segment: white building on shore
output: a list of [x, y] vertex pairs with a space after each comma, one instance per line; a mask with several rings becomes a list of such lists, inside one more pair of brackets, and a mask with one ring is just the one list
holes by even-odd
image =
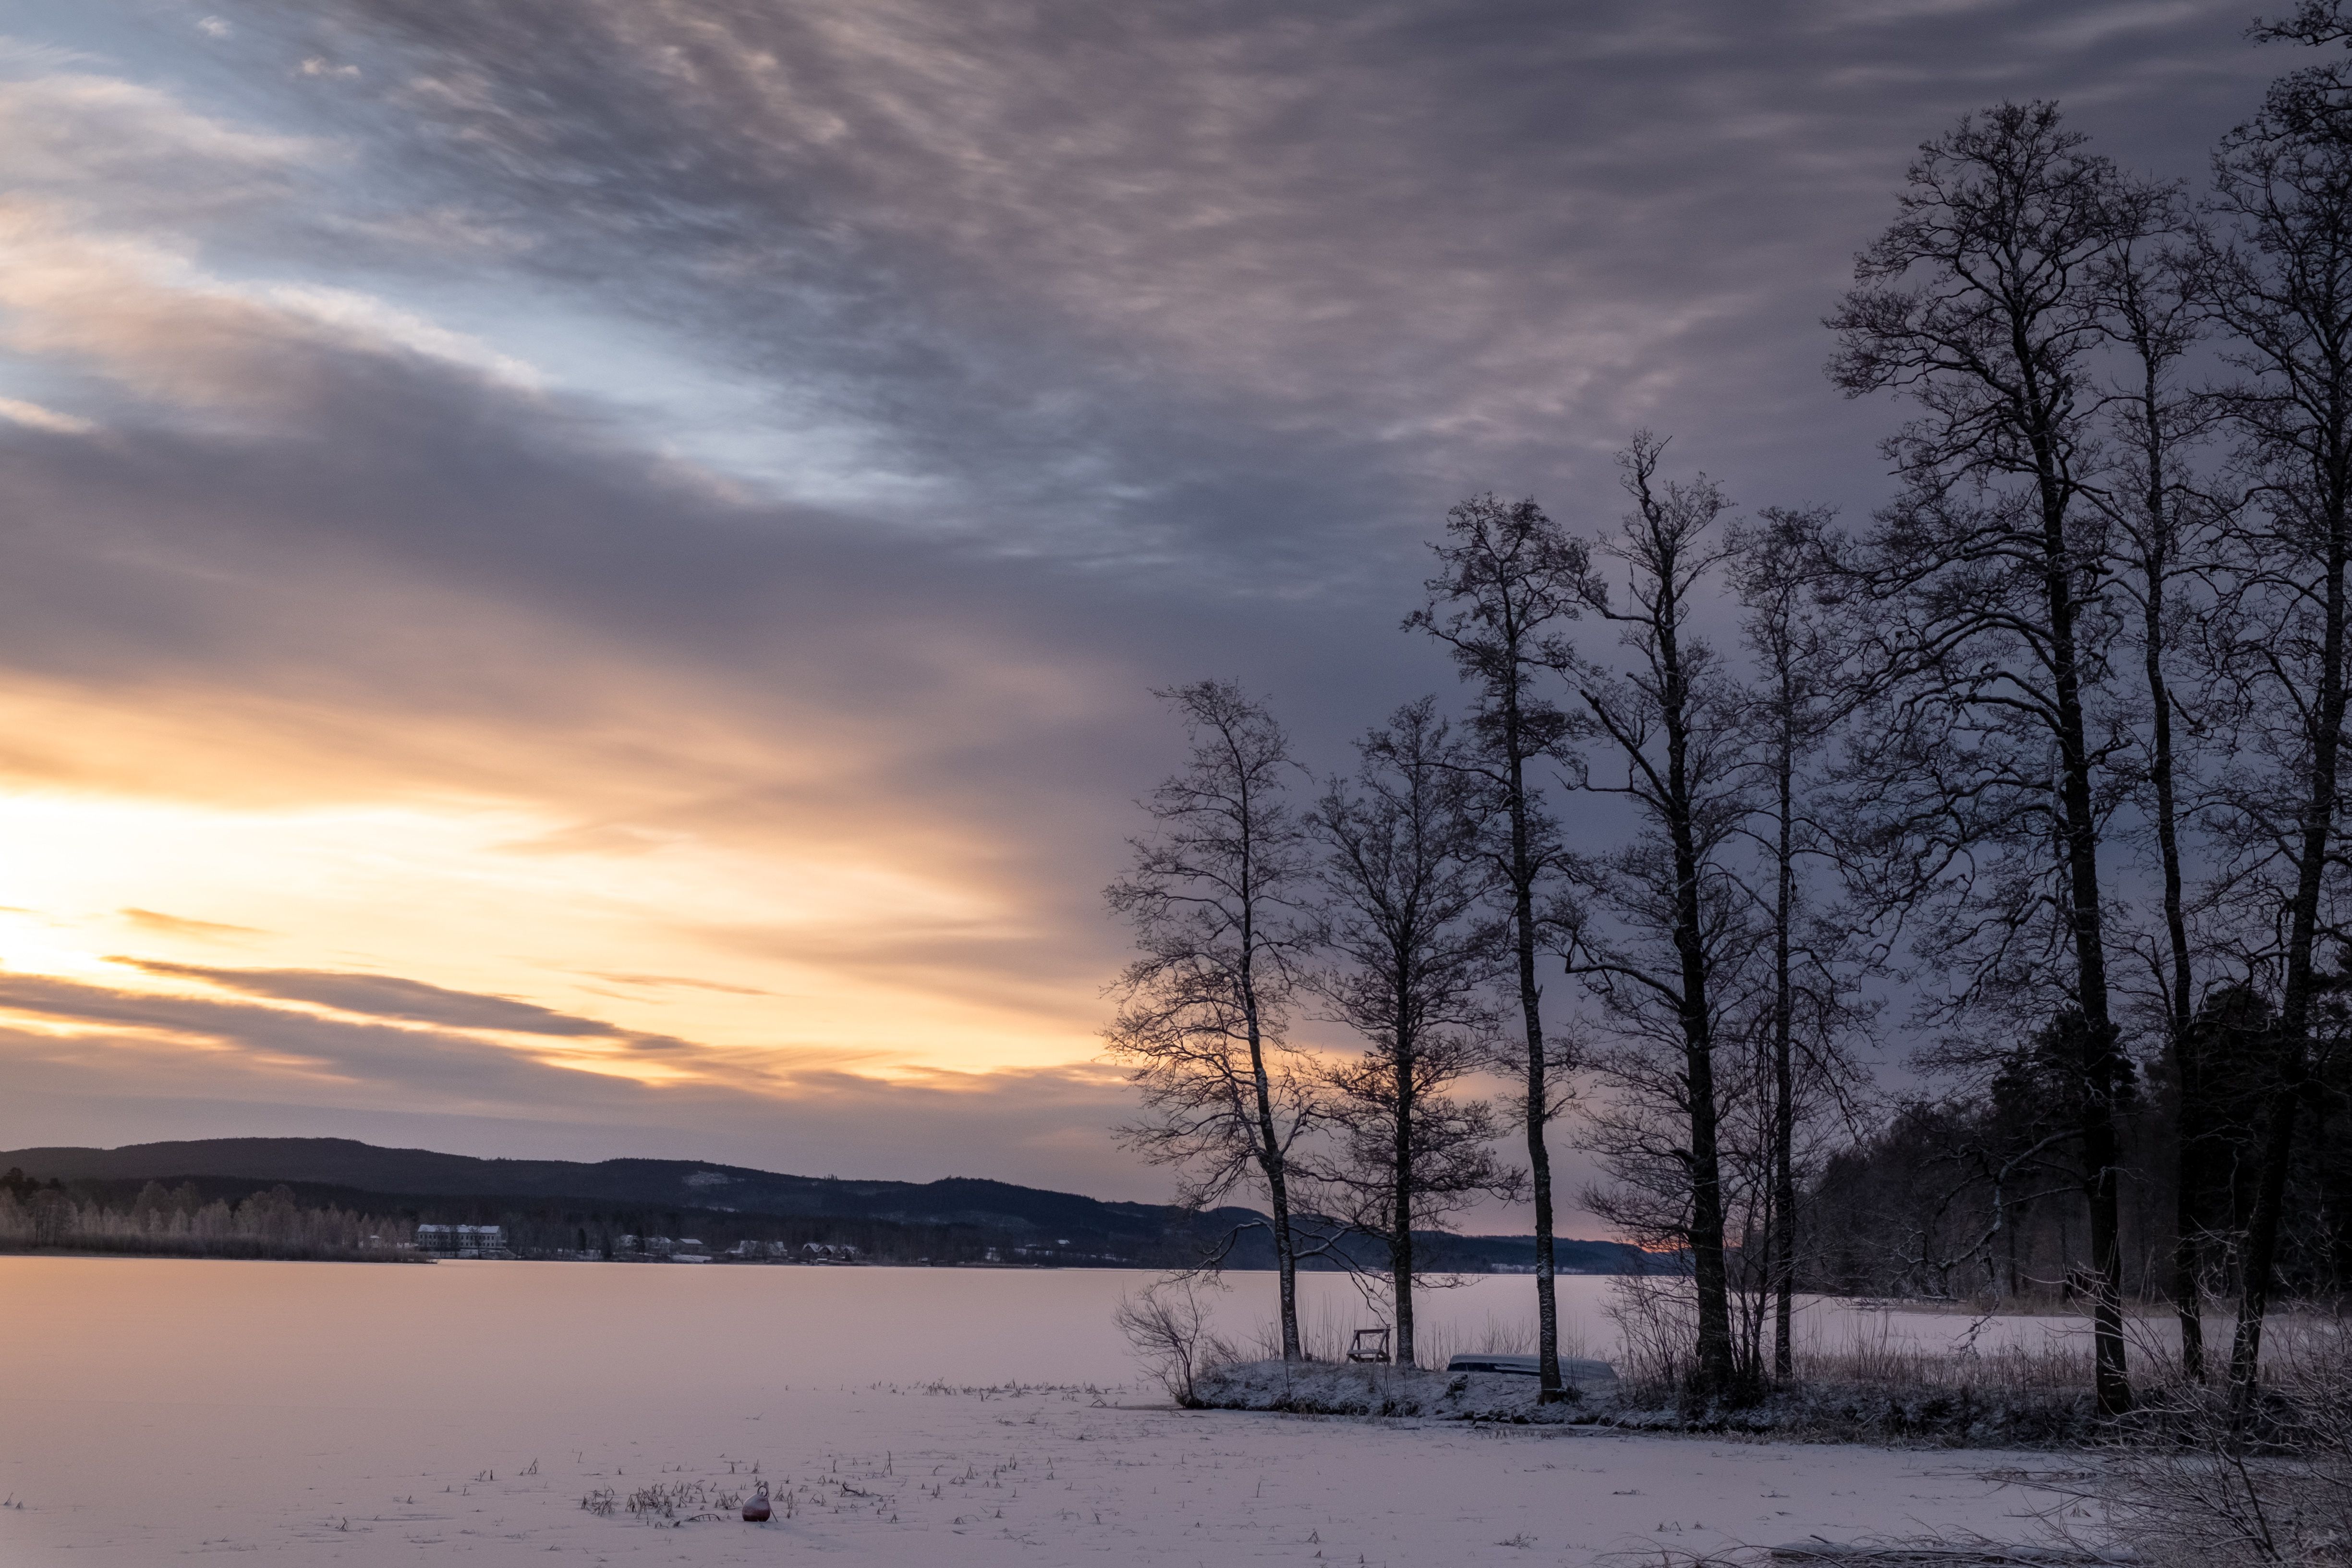
[[461, 1258], [511, 1258], [514, 1255], [508, 1247], [501, 1226], [421, 1224], [415, 1227], [415, 1247], [428, 1256]]

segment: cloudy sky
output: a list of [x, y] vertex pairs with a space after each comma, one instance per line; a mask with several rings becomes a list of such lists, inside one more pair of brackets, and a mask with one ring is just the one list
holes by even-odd
[[488, 1154], [697, 1156], [845, 1176], [978, 1174], [1135, 1198], [1166, 1192], [1107, 1136], [1125, 1103], [1095, 1037], [1123, 942], [1099, 906], [1143, 793], [1180, 752], [1150, 688], [1223, 673], [1268, 693], [1319, 763], [1402, 698], [1454, 687], [1443, 661], [1397, 631], [1444, 507], [1473, 489], [1531, 494], [1584, 530], [1613, 518], [1610, 451], [1647, 426], [1745, 504], [1876, 504], [1892, 405], [1843, 402], [1822, 379], [1825, 311], [1923, 137], [1998, 98], [2053, 97], [2123, 162], [2184, 177], [2293, 56], [2244, 44], [2248, 0], [20, 0], [0, 17], [0, 1146], [247, 1133], [346, 1135]]

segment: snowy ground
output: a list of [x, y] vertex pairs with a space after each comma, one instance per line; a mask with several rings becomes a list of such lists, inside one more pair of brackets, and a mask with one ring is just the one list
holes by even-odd
[[[1998, 1473], [2049, 1467], [2049, 1456], [1953, 1455], [1633, 1436], [1586, 1430], [1386, 1425], [1292, 1416], [1099, 1406], [1066, 1392], [984, 1396], [883, 1389], [791, 1392], [717, 1412], [609, 1413], [595, 1426], [515, 1413], [456, 1421], [387, 1421], [367, 1403], [296, 1410], [147, 1405], [89, 1427], [21, 1400], [0, 1401], [0, 1418], [15, 1435], [79, 1426], [84, 1439], [9, 1455], [3, 1484], [26, 1506], [0, 1512], [0, 1562], [132, 1566], [217, 1553], [304, 1564], [636, 1563], [734, 1564], [803, 1560], [879, 1564], [1357, 1563], [1374, 1564], [1592, 1563], [1612, 1552], [1698, 1552], [1788, 1540], [1964, 1531], [2015, 1541], [2038, 1538], [2022, 1514], [2037, 1499]], [[647, 1524], [625, 1511], [632, 1490], [701, 1481], [710, 1495], [746, 1487], [753, 1468], [778, 1490], [793, 1489], [795, 1517], [756, 1528], [733, 1520]], [[611, 1488], [622, 1507], [607, 1518], [582, 1510], [583, 1496]]]
[[[0, 1563], [133, 1568], [222, 1553], [285, 1564], [730, 1563], [811, 1561], [846, 1564], [1587, 1563], [1622, 1551], [1688, 1552], [1803, 1538], [1962, 1531], [2016, 1541], [2037, 1538], [2028, 1510], [2051, 1500], [2000, 1477], [2052, 1468], [2052, 1456], [1769, 1445], [1613, 1433], [1175, 1411], [1137, 1388], [957, 1392], [873, 1378], [883, 1360], [925, 1361], [954, 1332], [957, 1360], [1021, 1363], [1091, 1355], [1075, 1326], [1102, 1310], [1091, 1298], [1061, 1327], [1040, 1315], [1069, 1291], [1108, 1291], [1099, 1279], [774, 1271], [496, 1265], [419, 1268], [0, 1258]], [[700, 1482], [706, 1497], [743, 1489], [755, 1476], [794, 1500], [791, 1520], [646, 1523], [625, 1511], [632, 1491]], [[579, 1505], [608, 1487], [617, 1506], [608, 1518]]]

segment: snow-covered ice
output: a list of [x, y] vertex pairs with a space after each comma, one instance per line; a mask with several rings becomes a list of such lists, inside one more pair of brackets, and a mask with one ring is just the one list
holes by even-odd
[[[1583, 1430], [1365, 1421], [1167, 1408], [1156, 1389], [1035, 1385], [1058, 1352], [1078, 1384], [1107, 1372], [1108, 1301], [1137, 1281], [1093, 1275], [474, 1264], [421, 1268], [0, 1258], [0, 1562], [131, 1568], [220, 1552], [287, 1564], [824, 1562], [881, 1564], [1585, 1563], [1623, 1550], [1693, 1552], [1791, 1539], [1952, 1531], [2030, 1540], [2029, 1510], [2052, 1500], [2014, 1482], [2051, 1457], [1750, 1443]], [[646, 1524], [625, 1511], [635, 1489], [701, 1481], [709, 1496], [748, 1486], [755, 1475], [793, 1503], [791, 1519]], [[608, 1487], [621, 1508], [607, 1518], [579, 1505]], [[928, 1387], [948, 1363], [980, 1374]]]

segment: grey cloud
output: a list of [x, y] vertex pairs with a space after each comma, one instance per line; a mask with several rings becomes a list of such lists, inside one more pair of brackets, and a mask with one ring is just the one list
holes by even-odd
[[[576, 406], [520, 411], [490, 394], [410, 384], [410, 366], [294, 360], [246, 379], [301, 385], [301, 443], [262, 452], [237, 505], [299, 513], [310, 550], [351, 538], [441, 574], [569, 604], [624, 636], [653, 620], [730, 625], [748, 608], [840, 631], [842, 587], [892, 630], [1001, 589], [974, 634], [1001, 647], [1022, 628], [1047, 658], [1160, 638], [1206, 647], [1243, 615], [1292, 615], [1315, 636], [1358, 606], [1356, 642], [1379, 644], [1416, 570], [1414, 542], [1461, 489], [1486, 481], [1613, 511], [1603, 453], [1637, 424], [1657, 423], [1748, 501], [1871, 499], [1881, 413], [1842, 406], [1820, 379], [1819, 313], [1884, 209], [1910, 143], [1989, 94], [2137, 85], [2092, 122], [2127, 158], [2187, 172], [2271, 64], [2237, 43], [2234, 5], [1607, 5], [1577, 8], [1195, 5], [1114, 12], [1066, 4], [436, 5], [415, 0], [341, 0], [326, 7], [250, 5], [234, 46], [275, 118], [334, 130], [358, 160], [340, 213], [465, 212], [519, 247], [499, 276], [639, 314], [791, 399], [813, 397], [876, 432], [877, 458], [944, 487], [919, 518], [885, 500], [859, 517], [774, 508], [731, 517], [581, 450], [628, 432]], [[365, 228], [310, 236], [320, 265], [435, 275], [446, 257], [389, 257]], [[147, 478], [189, 495], [220, 481], [152, 452]], [[877, 637], [824, 661], [910, 678]], [[290, 68], [313, 55], [362, 66], [355, 82], [300, 77]], [[872, 515], [938, 526], [952, 537], [876, 533]], [[2040, 35], [2072, 17], [2100, 37]]]
[[398, 976], [320, 970], [219, 968], [131, 958], [114, 960], [149, 973], [202, 980], [223, 987], [261, 996], [315, 1004], [344, 1012], [455, 1027], [571, 1037], [611, 1037], [624, 1033], [610, 1024], [501, 996], [453, 990]]
[[[0, 592], [0, 652], [16, 669], [76, 685], [133, 689], [163, 678], [272, 696], [351, 730], [352, 746], [398, 748], [408, 726], [461, 715], [520, 735], [601, 726], [612, 696], [581, 656], [646, 669], [695, 689], [712, 719], [772, 745], [803, 744], [812, 709], [882, 741], [887, 773], [838, 747], [832, 773], [787, 784], [754, 775], [679, 777], [671, 799], [589, 833], [755, 833], [761, 819], [856, 837], [886, 802], [903, 842], [938, 833], [943, 860], [987, 855], [991, 872], [1052, 905], [1035, 949], [1076, 968], [1108, 963], [1115, 945], [1093, 902], [1117, 856], [1129, 803], [1163, 767], [1169, 746], [1144, 688], [1203, 667], [1244, 673], [1302, 708], [1328, 708], [1335, 737], [1374, 715], [1397, 686], [1446, 679], [1391, 627], [1396, 604], [1300, 602], [1269, 617], [1162, 584], [1103, 583], [1076, 567], [946, 542], [922, 547], [823, 511], [730, 504], [654, 471], [611, 421], [521, 398], [443, 365], [303, 344], [305, 402], [271, 437], [224, 442], [157, 426], [132, 426], [102, 442], [22, 435], [1, 485], [35, 525], [14, 540]], [[466, 786], [465, 758], [434, 752], [400, 764]], [[1358, 704], [1347, 693], [1360, 682], [1387, 688]], [[569, 777], [531, 781], [560, 801]]]
[[1641, 423], [1665, 424], [1809, 499], [1845, 499], [1874, 468], [1864, 449], [1819, 475], [1820, 439], [1856, 430], [1820, 382], [1817, 318], [1918, 139], [1997, 94], [2097, 97], [2090, 123], [2136, 160], [2187, 174], [2273, 66], [2239, 44], [2236, 4], [1906, 6], [1633, 0], [1580, 7], [1200, 4], [1115, 10], [1073, 4], [527, 4], [457, 9], [422, 0], [341, 0], [302, 39], [366, 65], [373, 94], [339, 95], [343, 110], [425, 176], [532, 238], [530, 266], [649, 312], [782, 382], [816, 373], [917, 468], [957, 479], [957, 510], [1007, 531], [1060, 519], [1057, 548], [1192, 570], [1244, 557], [1298, 583], [1328, 580], [1334, 550], [1385, 545], [1479, 472], [1592, 500], [1608, 479], [1590, 459]]
[[[63, 981], [0, 976], [0, 1008], [99, 1030], [70, 1037], [0, 1025], [0, 1064], [11, 1089], [0, 1110], [0, 1146], [273, 1133], [332, 1134], [496, 1156], [704, 1158], [789, 1172], [919, 1180], [973, 1173], [1108, 1196], [1161, 1201], [1166, 1184], [1117, 1151], [1108, 1130], [1126, 1112], [1127, 1094], [1117, 1075], [1087, 1066], [884, 1080], [821, 1067], [746, 1080], [730, 1074], [654, 1089], [617, 1077], [564, 1069], [453, 1034], [323, 1019], [265, 1006], [131, 994]], [[276, 1066], [292, 1057], [319, 1070], [291, 1078]], [[182, 1042], [194, 1036], [231, 1048], [190, 1052]]]
[[[190, 1052], [133, 1034], [69, 1040], [0, 1024], [0, 1064], [11, 1089], [0, 1104], [0, 1146], [121, 1143], [163, 1138], [221, 1136], [341, 1136], [497, 1158], [659, 1157], [706, 1160], [799, 1173], [913, 1180], [974, 1174], [1115, 1199], [1168, 1202], [1169, 1180], [1116, 1148], [1109, 1128], [1132, 1116], [1133, 1100], [1118, 1073], [1097, 1067], [1034, 1068], [892, 1081], [821, 1068], [756, 1087], [714, 1082], [648, 1089], [626, 1080], [517, 1061], [493, 1076], [453, 1074], [436, 1058], [393, 1058], [352, 1081], [265, 1074], [241, 1055]], [[1566, 1224], [1579, 1224], [1571, 1194], [1589, 1169], [1582, 1154], [1563, 1148], [1558, 1157]], [[1525, 1214], [1496, 1208], [1472, 1216], [1474, 1229], [1524, 1230]], [[213, 1030], [226, 1023], [218, 1014], [142, 1014]], [[46, 1006], [70, 1011], [73, 999], [49, 996]]]
[[[456, 1033], [343, 1021], [254, 1004], [216, 1002], [206, 998], [121, 991], [46, 976], [0, 974], [0, 1009], [84, 1026], [205, 1040], [233, 1049], [238, 1068], [249, 1073], [258, 1062], [292, 1066], [343, 1082], [349, 1089], [422, 1093], [451, 1108], [489, 1100], [522, 1101], [554, 1071], [510, 1049]], [[45, 1050], [86, 1060], [94, 1053], [88, 1041], [47, 1039]], [[204, 1073], [226, 1073], [226, 1065], [202, 1052], [184, 1054]]]

